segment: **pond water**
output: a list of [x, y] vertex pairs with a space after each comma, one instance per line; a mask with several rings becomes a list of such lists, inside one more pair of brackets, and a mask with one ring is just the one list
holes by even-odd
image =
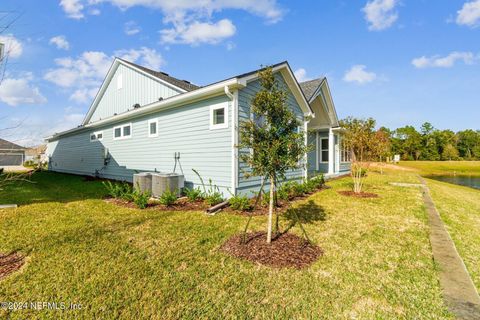
[[462, 176], [442, 175], [436, 175], [432, 176], [426, 176], [426, 178], [432, 179], [440, 181], [459, 185], [471, 187], [476, 189], [480, 189], [480, 176]]

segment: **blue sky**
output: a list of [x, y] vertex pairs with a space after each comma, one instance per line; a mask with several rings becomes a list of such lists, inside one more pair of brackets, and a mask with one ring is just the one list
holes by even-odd
[[339, 116], [373, 117], [382, 125], [393, 128], [411, 124], [418, 126], [427, 120], [437, 128], [459, 130], [469, 128], [480, 129], [480, 0], [363, 0], [347, 1], [323, 0], [293, 1], [271, 0], [188, 0], [178, 1], [156, 0], [22, 0], [2, 0], [0, 26], [21, 14], [18, 20], [0, 35], [0, 42], [6, 42], [9, 56], [3, 81], [0, 85], [0, 128], [22, 123], [18, 129], [0, 132], [2, 137], [29, 145], [39, 143], [45, 135], [73, 127], [80, 123], [114, 56], [120, 56], [138, 63], [202, 85], [263, 66], [287, 59], [301, 81], [327, 75]]

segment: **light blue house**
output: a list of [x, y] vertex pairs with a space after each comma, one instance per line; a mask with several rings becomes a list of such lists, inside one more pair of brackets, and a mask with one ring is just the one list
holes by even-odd
[[[184, 174], [187, 186], [199, 186], [200, 181], [192, 169], [197, 170], [206, 182], [210, 179], [227, 197], [231, 194], [247, 194], [259, 188], [261, 177], [246, 179], [247, 166], [239, 160], [239, 152], [249, 152], [236, 148], [239, 138], [238, 129], [241, 122], [252, 117], [250, 110], [251, 99], [260, 88], [257, 70], [201, 87], [143, 67], [117, 58], [112, 65], [82, 124], [76, 128], [55, 134], [46, 139], [48, 143], [49, 170], [59, 172], [131, 181], [134, 173], [143, 171], [176, 172]], [[342, 150], [337, 115], [326, 79], [318, 79], [299, 84], [286, 61], [272, 66], [278, 80], [288, 91], [288, 102], [301, 124], [300, 130], [307, 132], [305, 142], [315, 146], [315, 150], [306, 155], [306, 164], [289, 173], [288, 179], [303, 179], [320, 171], [331, 176], [349, 170], [348, 154]]]

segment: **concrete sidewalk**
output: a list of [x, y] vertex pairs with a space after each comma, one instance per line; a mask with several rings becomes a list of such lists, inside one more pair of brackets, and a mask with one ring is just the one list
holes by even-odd
[[444, 299], [450, 311], [459, 319], [477, 320], [480, 319], [480, 298], [462, 259], [459, 255], [454, 244], [447, 231], [430, 195], [429, 189], [424, 179], [420, 176], [419, 178], [423, 186], [423, 197], [429, 218], [430, 232], [430, 240], [432, 248], [434, 260], [439, 265], [440, 271], [440, 283]]

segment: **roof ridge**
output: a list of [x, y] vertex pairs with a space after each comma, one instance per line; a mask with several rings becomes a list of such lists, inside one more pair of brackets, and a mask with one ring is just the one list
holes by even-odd
[[121, 58], [116, 58], [139, 69], [153, 76], [169, 83], [183, 90], [188, 91], [192, 91], [197, 89], [201, 87], [193, 84], [189, 81], [180, 79], [172, 76], [165, 72], [161, 71], [157, 71], [135, 63]]
[[0, 138], [0, 149], [3, 149], [3, 147], [7, 147], [9, 149], [14, 149], [12, 148], [20, 149], [24, 149], [26, 148], [19, 145], [4, 139]]

